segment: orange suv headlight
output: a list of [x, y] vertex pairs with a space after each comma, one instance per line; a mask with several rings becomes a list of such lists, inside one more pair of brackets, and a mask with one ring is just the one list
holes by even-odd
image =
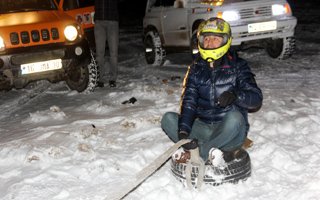
[[0, 51], [4, 51], [5, 50], [5, 46], [3, 38], [0, 36]]
[[67, 40], [72, 41], [76, 40], [76, 39], [78, 36], [78, 31], [75, 26], [71, 25], [68, 25], [64, 30], [64, 34]]

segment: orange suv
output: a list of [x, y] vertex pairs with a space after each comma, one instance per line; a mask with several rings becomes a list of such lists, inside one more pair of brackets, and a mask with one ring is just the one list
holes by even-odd
[[66, 81], [69, 88], [80, 92], [87, 91], [93, 91], [98, 80], [99, 73], [83, 30], [78, 22], [58, 8], [58, 4], [53, 0], [0, 0], [0, 90], [9, 90], [12, 88], [22, 88], [32, 81], [47, 79], [51, 82]]

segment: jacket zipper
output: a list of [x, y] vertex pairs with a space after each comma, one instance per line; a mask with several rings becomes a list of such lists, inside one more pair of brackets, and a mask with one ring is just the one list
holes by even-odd
[[211, 83], [212, 87], [211, 85], [211, 91], [212, 95], [211, 95], [212, 97], [211, 102], [212, 106], [215, 106], [217, 103], [215, 99], [216, 99], [215, 94], [215, 89], [216, 75], [216, 71], [214, 68], [213, 71], [211, 73], [211, 79], [212, 85]]

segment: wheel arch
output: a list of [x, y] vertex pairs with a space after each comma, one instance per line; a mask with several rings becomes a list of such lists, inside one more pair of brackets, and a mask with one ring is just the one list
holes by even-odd
[[157, 32], [160, 38], [162, 44], [165, 44], [164, 38], [160, 31], [158, 30], [156, 26], [152, 25], [148, 25], [145, 29], [144, 27], [143, 35], [144, 33], [144, 38], [148, 32], [151, 31]]
[[143, 33], [145, 35], [150, 31], [154, 31], [158, 32], [157, 28], [156, 27], [152, 25], [148, 25], [148, 26], [144, 28]]

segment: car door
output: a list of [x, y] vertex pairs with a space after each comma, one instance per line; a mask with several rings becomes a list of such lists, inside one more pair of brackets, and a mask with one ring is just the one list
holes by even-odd
[[165, 41], [166, 46], [190, 46], [189, 37], [188, 19], [187, 14], [188, 10], [181, 5], [183, 4], [174, 4], [174, 0], [164, 0], [164, 7], [162, 13], [162, 20], [163, 34]]

